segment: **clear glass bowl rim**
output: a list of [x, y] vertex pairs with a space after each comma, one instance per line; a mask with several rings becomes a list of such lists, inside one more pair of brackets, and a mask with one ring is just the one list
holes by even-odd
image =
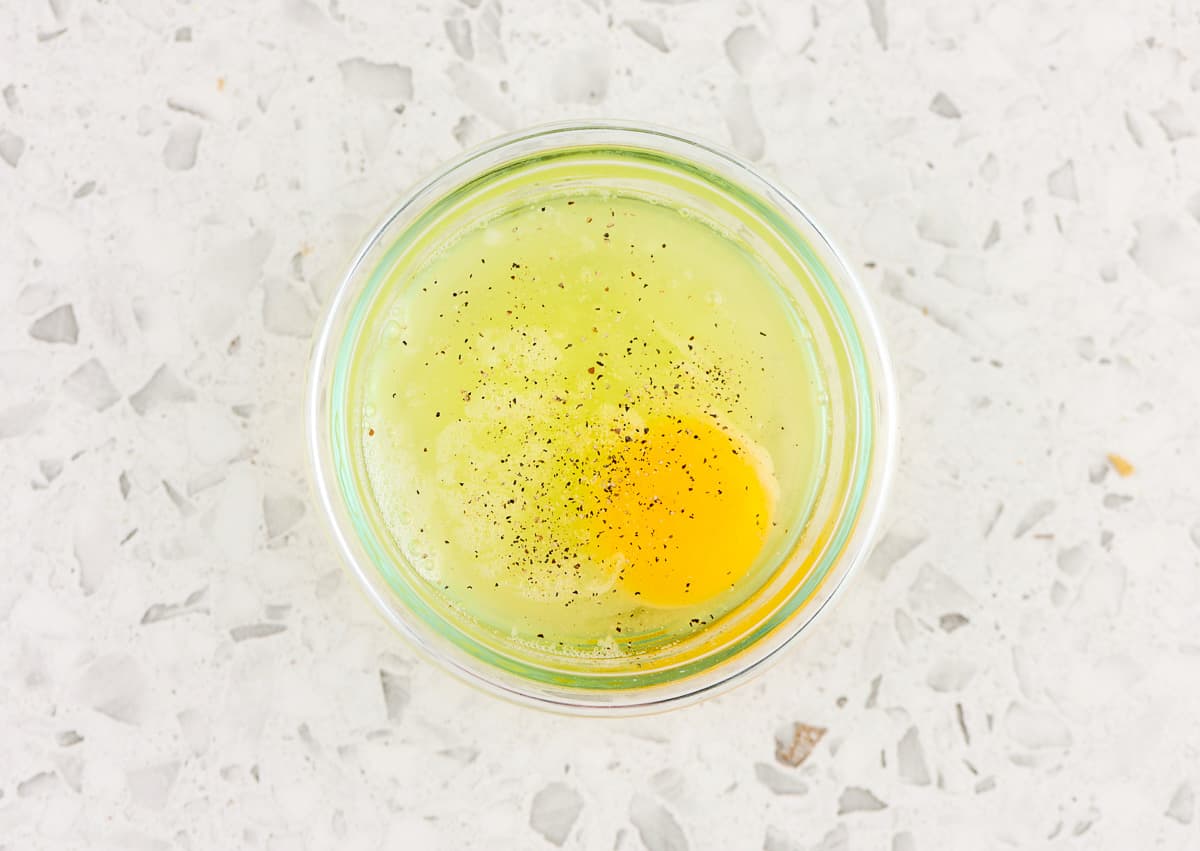
[[[844, 590], [848, 578], [869, 554], [893, 478], [895, 462], [897, 403], [893, 371], [880, 325], [861, 285], [831, 240], [786, 190], [731, 152], [680, 132], [655, 125], [615, 120], [547, 123], [493, 139], [460, 154], [405, 193], [362, 243], [330, 300], [312, 349], [305, 409], [307, 438], [313, 489], [344, 560], [364, 592], [389, 623], [442, 668], [493, 695], [551, 711], [589, 715], [624, 715], [654, 712], [689, 703], [734, 687], [771, 663]], [[573, 144], [616, 147], [630, 144], [688, 162], [688, 152], [701, 157], [705, 167], [725, 169], [724, 177], [759, 194], [821, 250], [827, 271], [851, 320], [870, 383], [863, 400], [870, 409], [872, 437], [866, 478], [848, 536], [817, 590], [792, 611], [786, 621], [741, 652], [684, 678], [626, 691], [555, 688], [498, 669], [462, 650], [438, 632], [424, 627], [380, 582], [342, 503], [329, 439], [330, 383], [343, 318], [354, 297], [364, 261], [410, 208], [422, 209], [462, 183], [498, 166], [487, 158], [512, 150], [517, 160]]]

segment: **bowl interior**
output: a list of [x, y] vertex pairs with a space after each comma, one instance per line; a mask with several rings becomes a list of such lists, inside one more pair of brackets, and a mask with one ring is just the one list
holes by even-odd
[[[881, 454], [881, 416], [891, 387], [876, 328], [852, 278], [823, 237], [786, 196], [728, 156], [671, 135], [631, 127], [556, 127], [501, 141], [462, 158], [412, 193], [370, 238], [337, 293], [318, 346], [311, 386], [310, 426], [318, 489], [352, 569], [390, 620], [450, 667], [500, 691], [555, 705], [592, 707], [641, 705], [703, 692], [754, 666], [789, 639], [824, 604], [862, 550], [862, 540], [850, 546], [866, 509], [874, 514], [887, 466]], [[820, 377], [816, 392], [823, 407], [820, 474], [805, 488], [780, 469], [777, 514], [788, 519], [770, 536], [744, 594], [712, 624], [687, 639], [644, 643], [634, 653], [607, 658], [554, 652], [513, 639], [502, 626], [463, 616], [418, 574], [386, 530], [367, 479], [354, 411], [362, 404], [359, 361], [378, 329], [387, 293], [442, 250], [448, 239], [518, 206], [545, 199], [598, 192], [633, 196], [684, 211], [747, 249], [780, 285], [778, 307]]]

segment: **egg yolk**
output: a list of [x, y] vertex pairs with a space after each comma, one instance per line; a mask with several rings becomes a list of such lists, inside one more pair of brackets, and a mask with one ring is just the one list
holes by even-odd
[[625, 436], [611, 456], [606, 476], [600, 477], [603, 491], [594, 520], [596, 527], [593, 540], [601, 558], [615, 567], [619, 586], [643, 604], [660, 607], [678, 607], [702, 603], [730, 589], [747, 572], [761, 551], [770, 517], [771, 499], [754, 459], [741, 442], [715, 425], [697, 417], [660, 417], [647, 422], [640, 435]]

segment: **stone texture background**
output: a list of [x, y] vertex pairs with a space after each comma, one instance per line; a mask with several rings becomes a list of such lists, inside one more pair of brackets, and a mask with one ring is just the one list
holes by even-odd
[[[1200, 771], [1200, 169], [1200, 8], [1193, 1], [709, 0], [263, 0], [28, 0], [0, 11], [0, 477], [0, 848], [124, 849], [758, 849], [769, 851], [1200, 847], [1195, 797]], [[902, 460], [881, 546], [837, 606], [768, 674], [721, 699], [666, 716], [600, 723], [531, 714], [472, 692], [417, 658], [383, 626], [343, 574], [307, 494], [299, 416], [310, 331], [355, 244], [404, 187], [464, 146], [525, 124], [576, 116], [615, 116], [673, 125], [732, 147], [790, 186], [860, 268], [891, 340], [903, 397]], [[795, 722], [828, 729], [800, 767], [785, 762]], [[1122, 476], [1110, 452], [1135, 466]]]

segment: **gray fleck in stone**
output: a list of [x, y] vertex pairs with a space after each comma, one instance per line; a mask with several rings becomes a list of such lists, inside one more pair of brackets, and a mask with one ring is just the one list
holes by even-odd
[[10, 112], [17, 113], [21, 110], [18, 96], [14, 85], [10, 84], [5, 86], [2, 93], [4, 101]]
[[345, 86], [349, 90], [359, 94], [396, 101], [406, 102], [412, 99], [413, 93], [412, 72], [410, 67], [394, 63], [375, 63], [362, 58], [354, 58], [340, 62], [338, 66]]
[[672, 814], [664, 808], [645, 796], [637, 795], [632, 800], [630, 810], [630, 819], [647, 851], [688, 851], [689, 844], [680, 826]]
[[504, 51], [501, 30], [503, 8], [499, 0], [489, 0], [475, 19], [475, 43], [477, 55], [487, 58], [489, 62], [503, 64], [508, 61]]
[[127, 473], [123, 471], [119, 474], [118, 481], [119, 490], [123, 500], [127, 499], [131, 489], [131, 485]]
[[226, 479], [226, 471], [217, 467], [193, 477], [187, 482], [186, 491], [188, 497], [194, 497], [198, 494], [225, 481]]
[[663, 798], [669, 801], [678, 801], [683, 799], [686, 793], [686, 784], [683, 774], [675, 768], [664, 768], [650, 777], [650, 786]]
[[886, 50], [888, 46], [888, 20], [886, 6], [886, 0], [866, 0], [867, 7], [871, 26], [882, 49]]
[[71, 747], [82, 742], [84, 739], [74, 730], [67, 730], [56, 734], [56, 743], [61, 747]]
[[58, 785], [58, 777], [52, 772], [40, 772], [29, 777], [25, 780], [17, 783], [16, 787], [17, 797], [22, 798], [40, 797], [51, 794]]
[[1190, 782], [1184, 782], [1174, 791], [1165, 814], [1167, 817], [1186, 825], [1191, 823], [1194, 817], [1195, 805], [1195, 796], [1193, 787]]
[[305, 503], [300, 498], [284, 495], [282, 496], [266, 496], [263, 500], [263, 510], [267, 534], [268, 538], [274, 538], [289, 530], [304, 516], [306, 509]]
[[763, 844], [763, 851], [804, 851], [803, 845], [795, 841], [785, 832], [781, 829], [774, 826], [767, 826]]
[[77, 188], [73, 194], [74, 199], [82, 199], [92, 194], [96, 187], [96, 181], [86, 181]]
[[848, 829], [844, 824], [840, 824], [826, 833], [819, 843], [813, 846], [812, 851], [849, 851], [850, 847], [849, 842], [850, 838]]
[[[1088, 361], [1093, 361], [1096, 356], [1096, 347], [1094, 338], [1089, 335], [1078, 338], [1076, 342], [1076, 350], [1081, 359]], [[1093, 465], [1089, 472], [1090, 478], [1096, 465]], [[1106, 465], [1100, 465], [1106, 472]], [[1105, 473], [1101, 473], [1102, 478]]]
[[481, 141], [484, 135], [479, 119], [472, 115], [463, 115], [456, 123], [452, 130], [452, 135], [460, 145], [466, 147], [476, 144]]
[[127, 783], [130, 795], [134, 803], [149, 809], [160, 810], [166, 806], [169, 794], [179, 773], [180, 765], [179, 761], [174, 761], [128, 772]]
[[884, 809], [888, 805], [869, 790], [861, 787], [851, 787], [844, 788], [838, 800], [838, 814], [840, 815], [858, 812], [870, 812]]
[[94, 593], [111, 565], [111, 542], [113, 535], [110, 529], [102, 523], [86, 521], [76, 525], [72, 546], [72, 552], [78, 564], [78, 579], [81, 590], [85, 596]]
[[13, 168], [18, 166], [26, 146], [23, 138], [4, 129], [0, 129], [0, 158]]
[[926, 763], [923, 748], [921, 744], [917, 727], [909, 728], [899, 742], [897, 748], [897, 767], [900, 778], [909, 783], [916, 785], [929, 785], [931, 779]]
[[[284, 18], [307, 30], [317, 33], [338, 37], [340, 32], [325, 15], [317, 4], [308, 0], [283, 0], [283, 12]], [[330, 14], [336, 19], [340, 19], [336, 7], [336, 0], [330, 0]]]
[[1199, 222], [1200, 222], [1200, 191], [1191, 196], [1186, 205], [1186, 209], [1191, 216]]
[[532, 801], [529, 819], [530, 826], [553, 845], [562, 846], [569, 835], [583, 807], [583, 799], [575, 789], [562, 782], [554, 782], [547, 785], [537, 792]]
[[1104, 496], [1101, 502], [1105, 508], [1114, 509], [1120, 508], [1132, 501], [1133, 497], [1129, 495], [1111, 493]]
[[461, 0], [462, 3], [468, 7], [473, 9], [477, 9], [481, 4], [482, 0]]
[[387, 719], [392, 722], [399, 721], [411, 699], [411, 683], [409, 677], [403, 674], [384, 669], [380, 669], [380, 679]]
[[1057, 580], [1052, 583], [1050, 590], [1050, 598], [1053, 605], [1060, 608], [1068, 602], [1070, 596], [1068, 587], [1060, 581]]
[[935, 691], [944, 693], [959, 691], [967, 685], [977, 671], [976, 664], [966, 659], [947, 658], [935, 662], [927, 675], [926, 680], [927, 685]]
[[773, 765], [760, 762], [754, 765], [755, 775], [759, 782], [776, 795], [799, 795], [808, 794], [809, 786], [795, 774], [784, 771]]
[[875, 675], [870, 684], [869, 693], [864, 704], [866, 709], [873, 709], [877, 704], [882, 679], [882, 675]]
[[38, 466], [40, 471], [47, 482], [51, 482], [59, 476], [64, 468], [64, 462], [58, 458], [39, 459]]
[[997, 157], [992, 153], [988, 153], [981, 164], [979, 170], [980, 176], [989, 182], [994, 182], [999, 176], [999, 162]]
[[46, 308], [55, 300], [55, 290], [50, 286], [43, 284], [31, 284], [22, 288], [18, 294], [14, 306], [17, 311], [25, 315], [30, 315]]
[[230, 630], [231, 638], [236, 642], [265, 638], [285, 632], [287, 628], [284, 624], [270, 623], [255, 623], [235, 627]]
[[1151, 116], [1156, 120], [1163, 130], [1168, 140], [1173, 142], [1177, 140], [1195, 135], [1196, 129], [1181, 104], [1173, 100], [1150, 112]]
[[749, 87], [739, 82], [732, 89], [725, 103], [724, 116], [733, 146], [739, 153], [751, 160], [757, 160], [763, 156], [765, 149], [765, 137], [759, 123], [752, 104]]
[[168, 135], [167, 141], [164, 147], [162, 158], [165, 166], [172, 171], [184, 171], [189, 170], [196, 164], [199, 141], [201, 137], [201, 126], [190, 123], [174, 126]]
[[140, 622], [143, 626], [165, 620], [182, 613], [177, 605], [171, 604], [153, 604], [145, 612]]
[[974, 787], [974, 792], [977, 794], [982, 794], [991, 791], [995, 788], [996, 784], [995, 778], [992, 776], [988, 776], [977, 782]]
[[930, 111], [941, 117], [949, 119], [957, 119], [961, 118], [961, 112], [951, 99], [943, 92], [937, 92], [929, 104]]
[[1193, 523], [1189, 531], [1189, 536], [1192, 543], [1197, 549], [1200, 549], [1200, 521]]
[[867, 572], [880, 579], [884, 578], [895, 564], [902, 560], [926, 539], [926, 535], [922, 531], [915, 534], [906, 534], [893, 530], [883, 536], [873, 549], [866, 563]]
[[67, 303], [50, 311], [33, 322], [29, 329], [29, 335], [37, 340], [50, 343], [56, 343], [75, 344], [78, 339], [78, 327], [72, 304]]
[[796, 722], [775, 733], [775, 758], [779, 763], [796, 768], [807, 760], [827, 732], [827, 728]]
[[910, 832], [903, 831], [894, 835], [892, 839], [892, 851], [916, 851], [915, 842]]
[[192, 42], [192, 32], [191, 28], [186, 26], [177, 28], [174, 35], [174, 40], [177, 42]]
[[634, 35], [655, 49], [663, 53], [668, 53], [670, 49], [665, 39], [662, 29], [657, 23], [643, 19], [626, 21], [626, 25]]
[[439, 750], [438, 754], [447, 758], [465, 765], [471, 764], [479, 757], [480, 753], [479, 749], [471, 746], [457, 746]]
[[1073, 161], [1069, 159], [1049, 174], [1047, 180], [1048, 191], [1050, 195], [1061, 199], [1078, 202], [1079, 198]]
[[971, 740], [968, 728], [965, 719], [965, 715], [963, 707], [961, 703], [955, 703], [956, 720], [965, 744], [970, 745]]
[[1056, 507], [1056, 501], [1049, 499], [1044, 499], [1036, 502], [1029, 508], [1015, 527], [1013, 535], [1014, 539], [1020, 538], [1053, 512]]
[[910, 606], [914, 611], [932, 613], [950, 611], [966, 612], [975, 610], [976, 602], [960, 585], [947, 575], [928, 564], [923, 564], [908, 591], [908, 599]]
[[201, 605], [207, 594], [208, 587], [206, 586], [189, 594], [182, 603], [168, 604], [154, 604], [147, 609], [140, 621], [141, 625], [147, 625], [194, 613], [208, 612], [208, 608]]
[[1154, 215], [1135, 221], [1136, 238], [1129, 254], [1141, 270], [1151, 278], [1168, 285], [1197, 280], [1197, 270], [1200, 266], [1200, 239], [1193, 224], [1166, 216]]
[[942, 630], [948, 633], [953, 632], [969, 623], [969, 619], [960, 613], [955, 612], [951, 613], [947, 613], [939, 617], [939, 625]]
[[936, 208], [923, 211], [918, 218], [916, 227], [918, 236], [927, 241], [949, 248], [957, 248], [963, 240], [963, 223], [961, 217], [955, 212], [947, 208]]
[[982, 244], [982, 249], [987, 250], [994, 246], [1000, 240], [1001, 234], [1001, 230], [999, 222], [994, 220], [991, 225], [987, 234]]
[[210, 734], [210, 724], [208, 716], [199, 708], [191, 708], [178, 713], [177, 720], [184, 740], [193, 754], [199, 755], [205, 752], [209, 746]]
[[96, 411], [103, 411], [120, 400], [120, 394], [113, 384], [104, 366], [97, 359], [92, 358], [73, 371], [64, 381], [63, 386], [64, 393], [73, 400]]
[[169, 404], [190, 402], [195, 400], [194, 391], [179, 380], [165, 363], [159, 367], [143, 387], [129, 397], [130, 404], [139, 415], [143, 415], [155, 409]]
[[1126, 129], [1134, 143], [1139, 147], [1144, 147], [1144, 136], [1142, 130], [1134, 116], [1128, 110], [1124, 114], [1124, 118]]
[[211, 114], [201, 101], [190, 99], [168, 98], [166, 101], [167, 108], [173, 111], [188, 114], [206, 120], [211, 120]]
[[754, 26], [743, 26], [735, 29], [725, 38], [724, 49], [727, 57], [736, 71], [743, 76], [750, 74], [756, 65], [762, 61], [768, 49], [768, 42], [760, 30]]
[[77, 682], [75, 691], [80, 701], [118, 722], [133, 724], [139, 723], [142, 714], [146, 684], [145, 677], [136, 661], [130, 655], [117, 653], [98, 658], [87, 668]]
[[460, 14], [456, 14], [444, 20], [444, 28], [446, 35], [455, 51], [461, 58], [468, 61], [473, 59], [475, 54], [472, 38], [470, 21]]
[[1071, 745], [1072, 737], [1069, 729], [1060, 717], [1049, 712], [1031, 709], [1021, 704], [1012, 703], [1006, 712], [1005, 719], [1006, 728], [1010, 737], [1019, 744], [1030, 749], [1065, 748]]
[[322, 748], [313, 735], [309, 726], [307, 723], [301, 723], [297, 728], [297, 734], [301, 742], [303, 742], [309, 752], [314, 755], [318, 755], [322, 753]]

